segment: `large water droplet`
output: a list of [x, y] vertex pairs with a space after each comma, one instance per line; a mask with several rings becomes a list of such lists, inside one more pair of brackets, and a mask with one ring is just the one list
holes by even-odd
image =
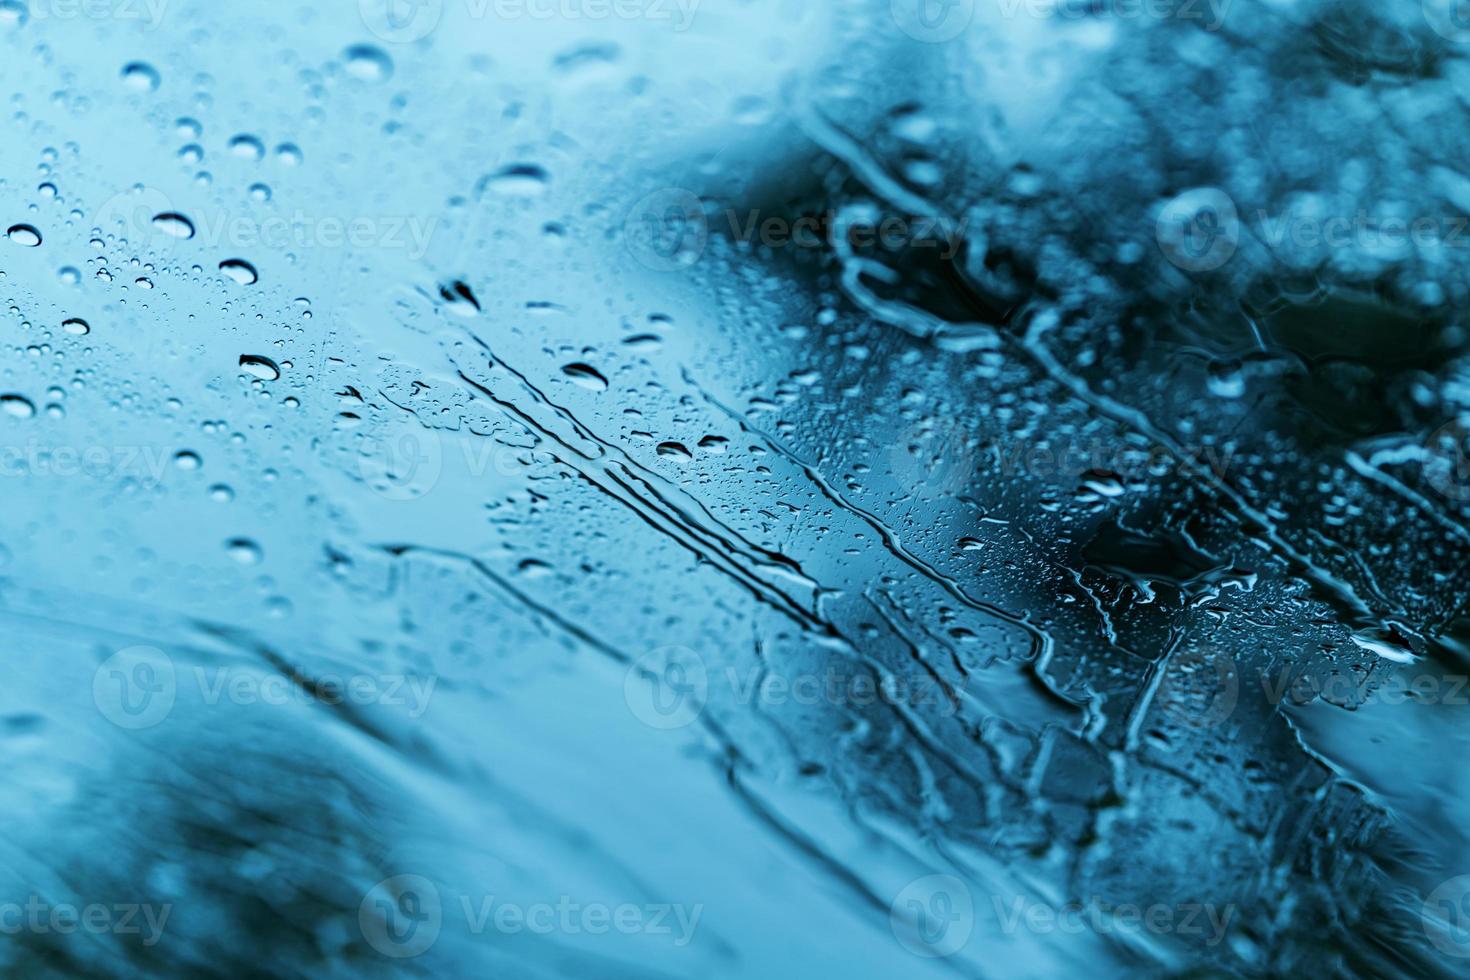
[[349, 75], [365, 81], [379, 82], [388, 79], [393, 73], [393, 62], [385, 52], [375, 46], [364, 44], [357, 44], [345, 50], [346, 70]]
[[35, 414], [35, 408], [33, 403], [23, 396], [16, 394], [7, 394], [0, 397], [0, 411], [7, 415], [21, 419], [31, 419]]
[[121, 76], [124, 82], [128, 87], [138, 91], [150, 92], [158, 90], [161, 80], [158, 71], [152, 66], [144, 62], [130, 62], [122, 68]]
[[225, 543], [226, 552], [234, 560], [243, 565], [256, 565], [262, 560], [263, 554], [259, 545], [251, 539], [245, 538], [232, 538]]
[[259, 274], [253, 265], [241, 259], [230, 259], [220, 262], [219, 267], [221, 272], [240, 285], [252, 285], [259, 281]]
[[27, 247], [35, 247], [41, 245], [42, 237], [38, 229], [28, 224], [17, 224], [10, 227], [7, 232], [8, 239], [17, 244]]
[[18, 27], [24, 25], [28, 19], [29, 15], [26, 5], [18, 0], [0, 0], [0, 27]]
[[235, 156], [254, 161], [259, 161], [263, 159], [265, 152], [264, 145], [258, 137], [250, 134], [240, 134], [233, 137], [229, 143], [229, 150]]
[[550, 174], [538, 164], [520, 163], [507, 166], [482, 179], [479, 189], [481, 194], [489, 192], [505, 196], [530, 197], [543, 193], [550, 181]]
[[607, 378], [590, 365], [578, 362], [565, 365], [562, 370], [565, 375], [581, 386], [596, 391], [606, 390], [609, 384]]
[[68, 318], [62, 322], [62, 328], [66, 333], [77, 336], [83, 336], [90, 333], [90, 326], [86, 321], [80, 318]]
[[261, 380], [272, 381], [279, 379], [281, 373], [279, 366], [272, 360], [261, 355], [242, 354], [239, 358], [239, 365], [244, 372]]
[[195, 229], [193, 223], [184, 215], [174, 212], [165, 212], [154, 216], [152, 220], [153, 226], [160, 231], [177, 239], [190, 239], [195, 235]]

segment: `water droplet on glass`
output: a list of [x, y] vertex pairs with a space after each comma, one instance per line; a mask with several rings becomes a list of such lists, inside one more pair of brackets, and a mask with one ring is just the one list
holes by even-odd
[[295, 144], [284, 143], [277, 146], [275, 152], [277, 161], [281, 164], [287, 166], [299, 166], [303, 161], [303, 153]]
[[346, 60], [346, 70], [349, 75], [364, 81], [380, 82], [390, 78], [393, 72], [393, 62], [385, 52], [375, 46], [364, 44], [358, 44], [347, 48], [344, 55]]
[[693, 460], [692, 454], [685, 446], [677, 442], [669, 441], [658, 444], [657, 453], [661, 456], [673, 458], [681, 462]]
[[226, 551], [231, 558], [242, 565], [254, 565], [259, 563], [263, 556], [260, 546], [248, 538], [232, 538], [225, 543]]
[[174, 461], [178, 469], [185, 471], [195, 471], [201, 468], [202, 464], [202, 459], [197, 453], [187, 450], [182, 450], [175, 454]]
[[90, 326], [86, 321], [80, 318], [68, 318], [62, 322], [62, 328], [66, 333], [77, 336], [83, 336], [90, 333]]
[[21, 419], [31, 419], [35, 414], [35, 408], [33, 403], [23, 396], [16, 394], [0, 395], [0, 411], [7, 415]]
[[17, 244], [27, 247], [35, 247], [40, 245], [42, 241], [42, 236], [36, 228], [27, 224], [16, 224], [9, 228], [7, 234], [9, 239]]
[[240, 134], [233, 137], [229, 143], [229, 150], [235, 156], [254, 161], [259, 161], [263, 159], [265, 151], [263, 143], [258, 137], [248, 134]]
[[249, 193], [252, 199], [261, 203], [267, 202], [271, 199], [272, 193], [268, 185], [261, 183], [255, 183], [250, 186]]
[[152, 220], [153, 227], [166, 234], [179, 239], [190, 239], [195, 235], [195, 229], [193, 223], [184, 215], [174, 212], [165, 212], [154, 216]]
[[156, 69], [144, 62], [130, 62], [122, 68], [121, 77], [127, 86], [137, 91], [151, 92], [158, 89], [161, 81], [160, 76]]
[[220, 262], [219, 270], [240, 285], [251, 285], [258, 282], [259, 276], [257, 271], [253, 265], [241, 259], [231, 259]]
[[66, 266], [58, 270], [58, 277], [61, 282], [68, 285], [77, 285], [80, 281], [80, 271], [74, 267]]
[[272, 381], [279, 379], [281, 372], [279, 366], [271, 359], [258, 355], [242, 354], [239, 358], [239, 366], [246, 373], [261, 380]]
[[211, 500], [221, 503], [227, 503], [233, 501], [235, 495], [233, 489], [227, 485], [223, 484], [215, 484], [209, 488], [209, 495]]
[[0, 27], [18, 27], [25, 24], [29, 15], [25, 4], [17, 0], [0, 0]]
[[591, 366], [581, 362], [565, 365], [562, 369], [564, 374], [582, 387], [597, 391], [602, 391], [607, 389], [609, 382], [601, 373]]
[[506, 196], [526, 197], [539, 195], [544, 192], [550, 180], [550, 174], [539, 165], [522, 163], [508, 166], [482, 179], [479, 190], [482, 194], [487, 191]]

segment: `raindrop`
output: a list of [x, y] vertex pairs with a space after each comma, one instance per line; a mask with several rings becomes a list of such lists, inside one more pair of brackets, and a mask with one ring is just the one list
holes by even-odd
[[256, 378], [267, 381], [273, 381], [279, 379], [281, 372], [279, 366], [271, 359], [258, 355], [242, 354], [239, 358], [239, 366], [246, 373]]
[[387, 80], [393, 74], [393, 62], [385, 52], [375, 46], [364, 44], [357, 44], [345, 50], [346, 70], [349, 75], [364, 81], [379, 82]]
[[271, 199], [272, 193], [268, 185], [261, 183], [253, 183], [249, 189], [249, 193], [252, 199], [261, 203], [267, 202]]
[[211, 500], [221, 503], [228, 503], [234, 500], [234, 490], [226, 484], [215, 484], [209, 488], [209, 495]]
[[84, 320], [80, 318], [68, 318], [62, 322], [62, 328], [66, 333], [77, 336], [83, 336], [90, 333], [90, 325]]
[[31, 419], [35, 414], [35, 406], [29, 399], [17, 394], [0, 395], [0, 411], [7, 415], [21, 419]]
[[77, 285], [80, 281], [80, 271], [74, 267], [66, 266], [58, 270], [58, 278], [63, 284], [70, 285]]
[[0, 26], [11, 27], [18, 27], [24, 25], [29, 15], [26, 5], [18, 0], [0, 0]]
[[538, 195], [544, 192], [550, 180], [550, 176], [544, 168], [535, 164], [522, 163], [507, 166], [481, 180], [479, 188], [481, 194], [487, 191], [506, 196], [528, 197]]
[[178, 152], [178, 157], [187, 164], [198, 164], [203, 158], [203, 148], [197, 144], [190, 144], [181, 148]]
[[122, 68], [121, 77], [127, 86], [137, 91], [149, 92], [156, 91], [159, 87], [161, 79], [156, 69], [144, 62], [130, 62]]
[[174, 212], [165, 212], [153, 216], [152, 223], [154, 228], [172, 237], [180, 239], [191, 239], [195, 233], [195, 228], [191, 220], [181, 214]]
[[562, 370], [565, 375], [584, 388], [595, 391], [605, 391], [609, 384], [607, 378], [590, 365], [578, 362], [565, 365]]
[[16, 224], [9, 228], [7, 234], [10, 240], [25, 247], [35, 247], [40, 245], [42, 241], [42, 236], [36, 228], [27, 224]]
[[231, 259], [220, 262], [219, 270], [240, 285], [252, 285], [259, 281], [258, 273], [254, 266], [242, 259]]
[[254, 161], [259, 161], [263, 159], [265, 152], [264, 145], [258, 137], [248, 134], [240, 134], [233, 137], [229, 143], [229, 150], [233, 155]]
[[202, 464], [202, 459], [197, 453], [187, 450], [181, 450], [174, 456], [174, 461], [177, 468], [184, 471], [195, 471], [201, 468]]
[[286, 166], [299, 166], [303, 160], [303, 153], [295, 144], [284, 143], [277, 146], [275, 150], [276, 158], [279, 163]]
[[441, 297], [445, 300], [452, 312], [465, 317], [474, 317], [481, 311], [480, 303], [468, 285], [462, 281], [457, 280], [447, 285], [443, 285], [439, 287]]
[[692, 454], [685, 446], [677, 442], [669, 441], [658, 444], [657, 453], [661, 456], [673, 458], [682, 462], [693, 460]]
[[225, 543], [226, 551], [231, 558], [242, 565], [254, 565], [259, 563], [263, 556], [260, 546], [252, 540], [245, 538], [232, 538]]

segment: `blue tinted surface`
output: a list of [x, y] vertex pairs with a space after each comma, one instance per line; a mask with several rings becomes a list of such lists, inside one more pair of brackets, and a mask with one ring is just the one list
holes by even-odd
[[0, 0], [0, 637], [0, 792], [0, 971], [9, 976], [798, 977], [1457, 976], [1470, 964], [1467, 732], [1470, 374], [1470, 175], [1465, 174], [1470, 26], [1449, 1], [1205, 0], [1071, 4], [1013, 0], [388, 0], [230, 4], [165, 0]]

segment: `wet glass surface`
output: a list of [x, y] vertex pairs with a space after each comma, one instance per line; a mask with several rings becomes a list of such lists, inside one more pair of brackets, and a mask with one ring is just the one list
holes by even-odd
[[1470, 176], [1465, 171], [1470, 22], [1453, 3], [1290, 0], [381, 0], [233, 5], [189, 0], [0, 0], [0, 332], [0, 629], [7, 640], [0, 709], [8, 831], [0, 840], [0, 972], [11, 976], [1010, 977], [1461, 975], [1470, 961], [1467, 560], [1470, 556]]

